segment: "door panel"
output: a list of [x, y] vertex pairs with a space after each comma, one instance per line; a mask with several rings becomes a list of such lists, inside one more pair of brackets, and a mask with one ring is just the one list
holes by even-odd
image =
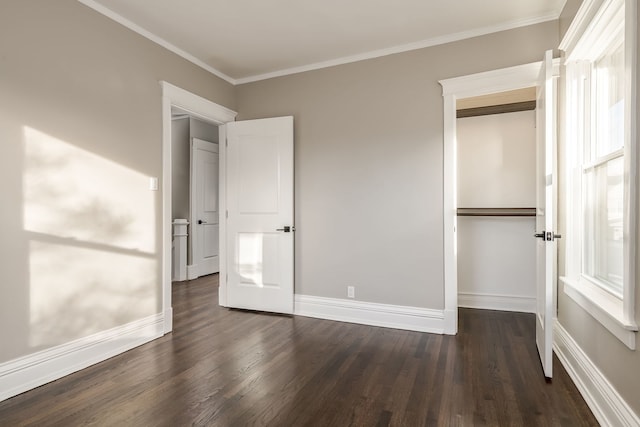
[[557, 73], [553, 65], [552, 51], [547, 51], [543, 60], [537, 89], [536, 120], [537, 147], [536, 152], [536, 236], [537, 240], [536, 257], [536, 283], [537, 291], [536, 328], [536, 341], [545, 377], [552, 378], [552, 370], [553, 322], [556, 314], [554, 293], [556, 285], [557, 249], [556, 236], [557, 164], [556, 140], [557, 136]]
[[239, 211], [243, 214], [277, 214], [279, 205], [279, 160], [278, 141], [273, 138], [265, 138], [246, 136], [238, 140], [239, 159], [238, 170], [239, 174], [238, 197]]
[[[293, 117], [282, 117], [229, 123], [226, 130], [227, 144], [226, 152], [227, 236], [227, 306], [232, 307], [284, 313], [293, 312], [293, 132]], [[284, 227], [290, 227], [288, 233]]]

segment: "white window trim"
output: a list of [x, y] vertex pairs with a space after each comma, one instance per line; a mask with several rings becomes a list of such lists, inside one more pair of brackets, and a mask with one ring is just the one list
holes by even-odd
[[622, 300], [611, 295], [601, 288], [585, 280], [574, 281], [566, 277], [559, 277], [564, 286], [564, 292], [575, 302], [603, 325], [607, 329], [628, 347], [634, 351], [636, 347], [636, 333], [638, 326], [633, 322], [628, 323], [624, 321], [623, 308]]
[[[636, 121], [637, 27], [636, 0], [585, 0], [578, 14], [583, 17], [591, 17], [590, 22], [585, 24], [586, 19], [580, 22], [581, 30], [569, 31], [560, 46], [566, 49], [566, 64], [584, 60], [595, 61], [598, 51], [603, 51], [608, 43], [614, 39], [618, 26], [615, 25], [624, 5], [625, 35], [625, 70], [627, 82], [625, 96], [625, 145], [624, 149], [625, 167], [624, 235], [623, 246], [624, 267], [623, 272], [623, 295], [622, 300], [606, 291], [581, 274], [581, 245], [578, 236], [582, 234], [582, 208], [580, 203], [576, 206], [575, 196], [570, 189], [577, 185], [578, 178], [572, 168], [575, 163], [570, 161], [575, 154], [567, 153], [567, 180], [569, 184], [567, 194], [567, 229], [570, 235], [566, 246], [567, 276], [559, 278], [564, 285], [564, 292], [629, 348], [635, 350], [638, 327], [635, 318], [635, 299], [636, 277], [635, 271], [637, 238], [637, 141]], [[567, 142], [577, 138], [582, 131], [573, 118], [568, 115]], [[577, 111], [577, 107], [571, 97], [570, 84], [567, 84], [567, 111]], [[577, 102], [586, 102], [582, 97]]]

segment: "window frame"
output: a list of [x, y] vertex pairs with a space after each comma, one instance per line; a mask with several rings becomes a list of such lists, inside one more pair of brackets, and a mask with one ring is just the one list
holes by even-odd
[[[588, 6], [595, 10], [585, 12], [591, 19], [581, 23], [583, 31], [567, 32], [572, 40], [563, 40], [561, 47], [565, 49], [566, 103], [565, 107], [566, 131], [566, 150], [567, 208], [565, 213], [567, 224], [566, 263], [565, 276], [560, 278], [566, 294], [631, 349], [635, 349], [638, 326], [635, 320], [635, 271], [637, 230], [636, 135], [636, 25], [636, 5], [634, 0], [607, 0], [597, 3], [592, 1]], [[585, 170], [594, 168], [624, 156], [623, 189], [623, 264], [622, 295], [617, 295], [593, 277], [583, 273], [584, 259], [585, 220], [584, 189]], [[584, 149], [595, 149], [596, 125], [596, 109], [592, 102], [595, 92], [595, 76], [594, 69], [596, 62], [614, 48], [621, 38], [624, 42], [625, 69], [624, 100], [624, 147], [600, 157], [591, 157], [590, 163], [585, 162]], [[624, 22], [624, 33], [620, 34], [621, 22]]]

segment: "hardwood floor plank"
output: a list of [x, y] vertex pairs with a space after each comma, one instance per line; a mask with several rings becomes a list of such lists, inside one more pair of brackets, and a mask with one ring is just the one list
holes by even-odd
[[174, 332], [136, 349], [0, 403], [0, 426], [186, 426], [502, 426], [594, 426], [598, 424], [565, 371], [554, 358], [554, 379], [550, 384], [544, 380], [535, 345], [534, 315], [469, 309], [460, 309], [459, 334], [453, 337], [320, 320], [227, 309], [217, 306], [217, 274], [173, 285]]

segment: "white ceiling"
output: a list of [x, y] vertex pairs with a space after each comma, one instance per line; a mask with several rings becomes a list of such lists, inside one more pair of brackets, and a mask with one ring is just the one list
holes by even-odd
[[565, 0], [264, 0], [78, 0], [144, 35], [219, 76], [235, 84], [405, 51], [559, 18]]

